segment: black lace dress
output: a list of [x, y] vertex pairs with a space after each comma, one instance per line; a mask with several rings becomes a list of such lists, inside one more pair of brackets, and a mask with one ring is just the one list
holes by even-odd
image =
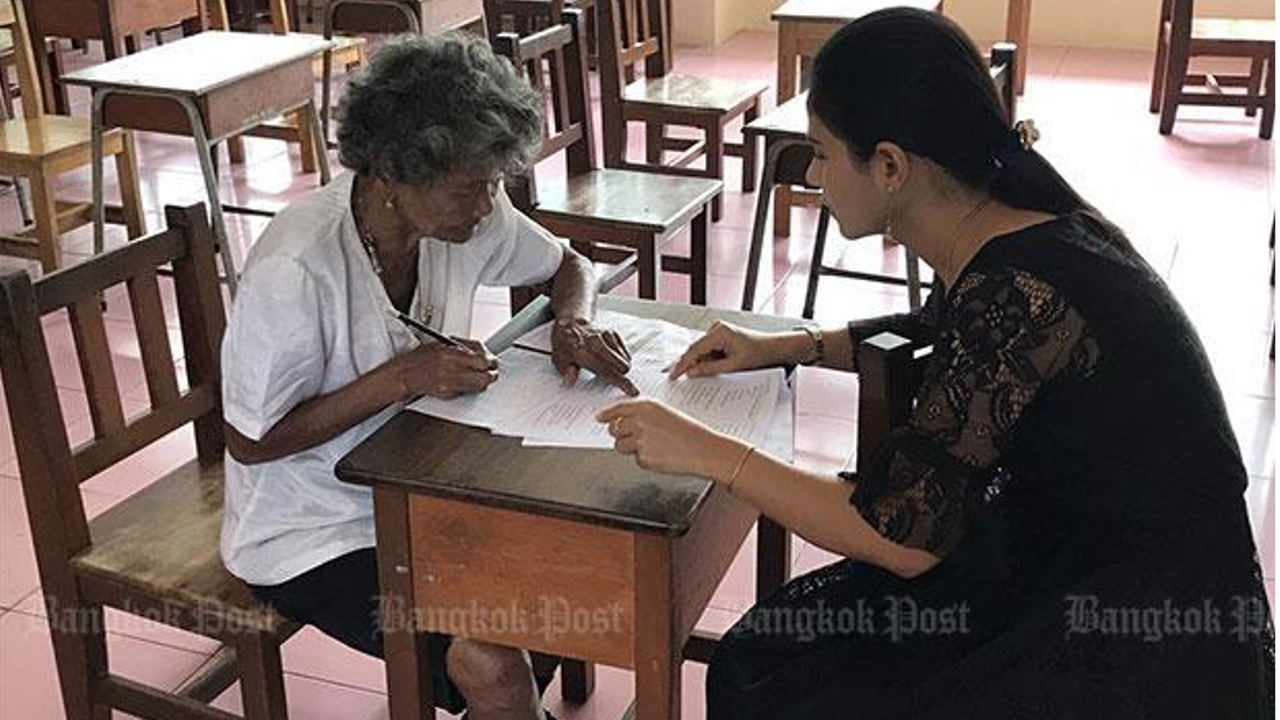
[[708, 671], [709, 720], [768, 718], [1002, 718], [1103, 720], [1109, 718], [1203, 718], [1241, 720], [1274, 716], [1274, 638], [1243, 495], [1247, 478], [1219, 390], [1195, 332], [1163, 283], [1139, 257], [1090, 216], [1078, 213], [989, 241], [948, 292], [935, 292], [923, 313], [850, 324], [855, 340], [888, 328], [936, 344], [910, 424], [895, 434], [864, 475], [848, 476], [854, 506], [884, 537], [943, 558], [933, 570], [910, 580], [869, 565], [845, 560], [796, 579], [750, 612], [727, 634]]

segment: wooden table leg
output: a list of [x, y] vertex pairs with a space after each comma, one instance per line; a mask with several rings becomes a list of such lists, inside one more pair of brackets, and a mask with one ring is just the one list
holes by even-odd
[[1015, 80], [1015, 90], [1017, 95], [1021, 96], [1024, 92], [1029, 53], [1029, 41], [1031, 0], [1008, 0], [1007, 9], [1006, 40], [1015, 43], [1018, 47], [1019, 60], [1016, 65], [1017, 73]]
[[578, 660], [566, 659], [561, 664], [561, 690], [562, 696], [566, 701], [581, 704], [590, 699], [595, 690], [595, 664]]
[[[754, 310], [756, 293], [763, 253], [765, 228], [769, 207], [775, 187], [775, 178], [778, 159], [785, 143], [777, 141], [766, 136], [764, 152], [764, 163], [757, 194], [751, 239], [746, 269], [746, 274], [740, 309], [748, 313]], [[756, 142], [753, 134], [750, 139]]]
[[672, 556], [672, 544], [669, 538], [638, 533], [635, 537], [635, 647], [634, 651], [636, 700], [634, 717], [638, 720], [679, 720], [681, 716], [681, 665], [683, 648], [676, 638]]
[[789, 22], [780, 22], [778, 36], [776, 101], [775, 106], [780, 106], [796, 94], [796, 68], [798, 49], [797, 26]]
[[773, 226], [773, 235], [779, 237], [785, 237], [790, 235], [791, 229], [791, 210], [794, 204], [794, 194], [789, 186], [780, 185], [775, 188], [773, 200], [774, 211]]
[[704, 206], [703, 210], [691, 220], [690, 283], [690, 296], [691, 304], [705, 306], [707, 302], [708, 286], [708, 257], [707, 250], [709, 227], [708, 209]]
[[122, 207], [129, 239], [136, 239], [146, 233], [146, 223], [140, 193], [135, 147], [132, 134], [128, 131], [121, 131], [122, 139], [122, 151], [115, 156], [115, 162]]
[[791, 535], [788, 530], [771, 519], [761, 516], [757, 523], [757, 601], [763, 601], [788, 581], [790, 576], [791, 542]]
[[[779, 22], [777, 84], [776, 106], [780, 106], [796, 94], [797, 84], [797, 65], [799, 57], [799, 47], [798, 26], [793, 22]], [[774, 217], [773, 222], [773, 235], [778, 236], [788, 236], [790, 232], [791, 209], [793, 202], [790, 187], [780, 184], [774, 193], [773, 202]]]
[[414, 604], [408, 498], [405, 491], [377, 486], [374, 492], [380, 591], [382, 598], [381, 616], [390, 718], [394, 720], [428, 720], [435, 717], [430, 657], [426, 650], [426, 635], [417, 632], [413, 612]]
[[652, 235], [648, 235], [641, 238], [637, 246], [638, 290], [639, 297], [643, 299], [656, 300], [659, 277], [661, 272], [660, 255], [657, 249], [657, 238]]

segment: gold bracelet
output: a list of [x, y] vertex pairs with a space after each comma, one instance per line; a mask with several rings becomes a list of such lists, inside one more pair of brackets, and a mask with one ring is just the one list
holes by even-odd
[[823, 336], [821, 330], [809, 325], [802, 325], [797, 328], [809, 335], [813, 345], [812, 354], [809, 359], [801, 363], [803, 365], [814, 365], [819, 363], [824, 359], [825, 353], [825, 345]]
[[725, 486], [727, 491], [732, 492], [732, 488], [745, 464], [751, 455], [755, 452], [756, 447], [751, 444], [743, 454], [732, 474], [729, 477]]

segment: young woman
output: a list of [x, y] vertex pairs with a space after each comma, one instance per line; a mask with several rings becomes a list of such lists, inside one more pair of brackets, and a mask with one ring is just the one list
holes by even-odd
[[1115, 227], [1083, 200], [1031, 146], [1032, 132], [1007, 127], [996, 91], [975, 45], [953, 22], [938, 14], [896, 8], [868, 15], [840, 31], [815, 59], [809, 105], [816, 155], [810, 173], [848, 238], [890, 232], [932, 266], [941, 283], [922, 312], [823, 331], [764, 335], [721, 324], [692, 345], [672, 371], [673, 378], [809, 362], [856, 372], [853, 349], [862, 338], [886, 329], [933, 342], [934, 350], [909, 423], [894, 434], [865, 474], [828, 478], [787, 464], [651, 401], [626, 401], [602, 413], [620, 450], [656, 471], [707, 476], [803, 537], [848, 559], [798, 578], [746, 614], [727, 635], [709, 669], [707, 694], [710, 720], [766, 718], [1254, 718], [1274, 716], [1272, 628], [1242, 493], [1248, 480], [1219, 392], [1197, 335], [1167, 288]]

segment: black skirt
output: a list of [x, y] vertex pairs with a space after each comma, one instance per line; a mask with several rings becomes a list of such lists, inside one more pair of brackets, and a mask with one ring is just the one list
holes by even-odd
[[989, 519], [949, 557], [923, 576], [906, 580], [877, 567], [850, 561], [838, 562], [796, 579], [748, 612], [725, 636], [709, 667], [707, 695], [709, 720], [856, 718], [863, 720], [898, 718], [1025, 718], [1029, 719], [1186, 718], [1249, 720], [1274, 717], [1274, 638], [1243, 503], [1209, 513], [1171, 534], [1149, 533], [1103, 560], [1069, 547], [1039, 559], [1038, 571], [1026, 574], [1015, 564], [1002, 523]]

